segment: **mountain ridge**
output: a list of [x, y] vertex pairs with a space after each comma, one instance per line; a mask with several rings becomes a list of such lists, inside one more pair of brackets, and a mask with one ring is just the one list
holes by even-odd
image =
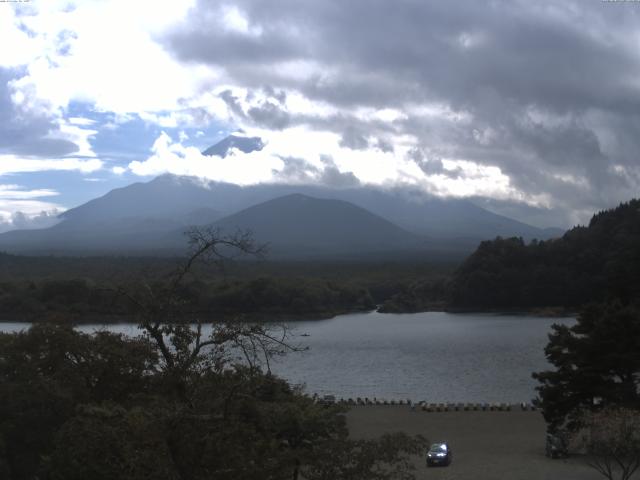
[[[459, 199], [441, 199], [416, 191], [370, 187], [339, 189], [313, 185], [262, 184], [243, 186], [221, 182], [210, 182], [197, 178], [165, 174], [146, 182], [139, 182], [113, 190], [104, 195], [69, 210], [60, 215], [61, 222], [48, 229], [8, 232], [0, 235], [0, 248], [13, 253], [40, 253], [57, 254], [63, 252], [99, 250], [103, 253], [133, 250], [137, 252], [177, 251], [184, 241], [179, 242], [174, 232], [189, 225], [209, 225], [249, 208], [274, 199], [294, 194], [326, 200], [346, 202], [386, 221], [414, 236], [424, 238], [423, 246], [434, 251], [456, 252], [458, 257], [471, 253], [480, 241], [497, 237], [549, 238], [549, 232], [490, 212], [467, 201]], [[334, 223], [332, 228], [339, 230], [338, 224]], [[334, 214], [340, 216], [339, 207]]]
[[418, 236], [402, 229], [391, 222], [349, 202], [333, 199], [321, 199], [298, 193], [294, 193], [263, 202], [226, 217], [214, 223], [214, 226], [228, 232], [236, 230], [250, 230], [258, 243], [265, 242], [272, 245], [279, 256], [291, 256], [333, 254], [339, 255], [400, 249], [420, 249], [423, 240]]
[[544, 239], [557, 235], [557, 231], [538, 228], [489, 211], [463, 199], [441, 199], [416, 190], [411, 192], [398, 189], [385, 189], [374, 187], [362, 187], [339, 189], [313, 185], [291, 185], [274, 183], [243, 186], [222, 182], [208, 182], [198, 178], [165, 174], [145, 183], [137, 183], [117, 189], [63, 213], [60, 217], [67, 220], [83, 218], [120, 218], [123, 210], [134, 216], [157, 215], [158, 211], [166, 212], [167, 216], [185, 213], [204, 206], [210, 206], [224, 215], [229, 215], [255, 204], [292, 193], [300, 193], [319, 198], [333, 198], [353, 203], [395, 223], [405, 229], [424, 235], [447, 238], [456, 237], [468, 237], [481, 240], [498, 236], [521, 236], [528, 240], [533, 238]]

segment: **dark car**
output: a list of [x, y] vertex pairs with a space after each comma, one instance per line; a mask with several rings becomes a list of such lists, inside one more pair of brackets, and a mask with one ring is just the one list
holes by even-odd
[[452, 458], [452, 451], [450, 447], [447, 443], [433, 443], [427, 453], [426, 462], [428, 466], [442, 465], [447, 466], [451, 464]]

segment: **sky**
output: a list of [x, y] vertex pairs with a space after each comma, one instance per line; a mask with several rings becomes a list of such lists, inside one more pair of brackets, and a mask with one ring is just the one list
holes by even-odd
[[[196, 176], [246, 185], [262, 182], [317, 183], [337, 188], [367, 186], [419, 188], [436, 196], [468, 198], [480, 205], [534, 225], [565, 227], [587, 222], [595, 211], [629, 200], [640, 193], [640, 1], [461, 0], [454, 2], [423, 0], [251, 0], [219, 1], [35, 0], [0, 3], [0, 231], [51, 225], [59, 213], [117, 188], [165, 173]], [[233, 133], [260, 138], [265, 148], [247, 154], [235, 148], [225, 158], [204, 156], [200, 152]]]

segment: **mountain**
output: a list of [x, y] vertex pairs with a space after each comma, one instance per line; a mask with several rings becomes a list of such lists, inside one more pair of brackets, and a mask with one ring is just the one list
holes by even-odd
[[234, 147], [242, 152], [247, 153], [264, 149], [264, 144], [259, 137], [250, 137], [237, 134], [228, 136], [214, 145], [201, 152], [206, 156], [213, 156], [226, 157]]
[[[447, 254], [460, 258], [472, 252], [480, 241], [498, 236], [546, 239], [557, 233], [540, 229], [488, 211], [464, 199], [444, 199], [431, 196], [417, 190], [359, 187], [343, 189], [306, 185], [262, 184], [245, 186], [172, 175], [163, 175], [145, 183], [135, 183], [126, 187], [113, 190], [101, 197], [60, 214], [60, 223], [48, 229], [8, 232], [0, 235], [0, 249], [13, 253], [57, 254], [62, 253], [141, 253], [150, 254], [181, 251], [185, 244], [184, 237], [175, 234], [190, 225], [208, 225], [239, 213], [252, 207], [282, 197], [289, 198], [285, 202], [300, 203], [296, 194], [317, 199], [340, 201], [343, 208], [348, 203], [392, 224], [406, 233], [425, 238], [424, 243], [434, 256]], [[340, 218], [339, 208], [334, 208], [334, 215]], [[380, 240], [380, 245], [392, 243]], [[332, 228], [339, 230], [336, 223]], [[288, 210], [281, 205], [283, 212]]]
[[290, 194], [248, 208], [215, 222], [214, 226], [226, 232], [250, 229], [258, 243], [268, 243], [270, 255], [305, 257], [316, 256], [359, 255], [381, 252], [416, 250], [426, 247], [426, 243], [423, 239], [364, 209], [345, 201], [330, 199], [321, 199], [299, 194]]
[[211, 208], [223, 215], [228, 215], [262, 202], [294, 193], [300, 193], [311, 197], [343, 200], [354, 204], [384, 218], [409, 231], [430, 237], [468, 239], [474, 242], [499, 236], [507, 237], [516, 236], [529, 240], [534, 238], [545, 239], [558, 235], [557, 231], [537, 228], [491, 212], [463, 199], [438, 198], [417, 190], [389, 189], [362, 187], [339, 189], [308, 185], [260, 184], [249, 186], [241, 186], [219, 182], [206, 182], [196, 178], [162, 175], [147, 183], [138, 183], [119, 189], [115, 189], [104, 196], [67, 211], [60, 216], [66, 221], [111, 220], [126, 216], [139, 217], [152, 216], [157, 218], [161, 216], [177, 220], [186, 214], [204, 206]]
[[534, 238], [543, 239], [549, 238], [549, 232], [488, 211], [465, 199], [441, 198], [427, 194], [417, 189], [413, 190], [406, 189], [356, 188], [333, 191], [320, 187], [310, 187], [309, 194], [324, 197], [330, 196], [351, 202], [395, 223], [405, 229], [426, 236], [443, 239], [465, 239], [475, 244], [481, 240], [503, 236], [517, 236], [529, 240]]
[[[291, 194], [258, 204], [214, 222], [205, 222], [209, 226], [230, 234], [240, 230], [251, 230], [256, 243], [268, 245], [270, 258], [367, 258], [375, 254], [381, 254], [387, 257], [428, 250], [437, 247], [417, 235], [406, 231], [386, 220], [348, 202], [330, 199], [319, 199], [300, 194]], [[0, 246], [13, 245], [12, 251], [17, 253], [62, 254], [71, 252], [83, 254], [122, 253], [155, 255], [180, 254], [185, 250], [185, 225], [165, 219], [134, 217], [129, 217], [100, 222], [81, 222], [74, 217], [51, 228], [38, 231], [14, 231], [0, 237]], [[211, 212], [205, 210], [193, 213], [203, 215]]]
[[[211, 212], [216, 212], [219, 218], [221, 215], [220, 210], [215, 207], [215, 197], [208, 185], [194, 178], [167, 175], [163, 175], [151, 181], [144, 183], [140, 182], [112, 190], [103, 196], [89, 201], [75, 208], [69, 209], [58, 217], [66, 223], [88, 223], [107, 222], [128, 217], [133, 218], [163, 218], [181, 223], [184, 216], [205, 208], [211, 211], [206, 217], [211, 217]], [[228, 184], [219, 190], [230, 190], [229, 194], [235, 193], [236, 185]], [[216, 193], [225, 195], [224, 191]]]

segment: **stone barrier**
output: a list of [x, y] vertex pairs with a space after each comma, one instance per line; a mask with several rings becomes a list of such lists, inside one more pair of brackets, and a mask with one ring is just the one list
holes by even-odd
[[[415, 402], [410, 399], [383, 399], [364, 397], [360, 397], [352, 398], [338, 398], [334, 402], [341, 405], [356, 406], [371, 406], [376, 405], [380, 406], [384, 405], [389, 406], [408, 406], [412, 411], [435, 412], [457, 412], [484, 411], [507, 412], [513, 411], [534, 412], [538, 410], [536, 406], [528, 402], [522, 402], [513, 404], [504, 402], [479, 403], [447, 402], [430, 403], [423, 400]], [[313, 395], [314, 402], [323, 402], [319, 397]]]

